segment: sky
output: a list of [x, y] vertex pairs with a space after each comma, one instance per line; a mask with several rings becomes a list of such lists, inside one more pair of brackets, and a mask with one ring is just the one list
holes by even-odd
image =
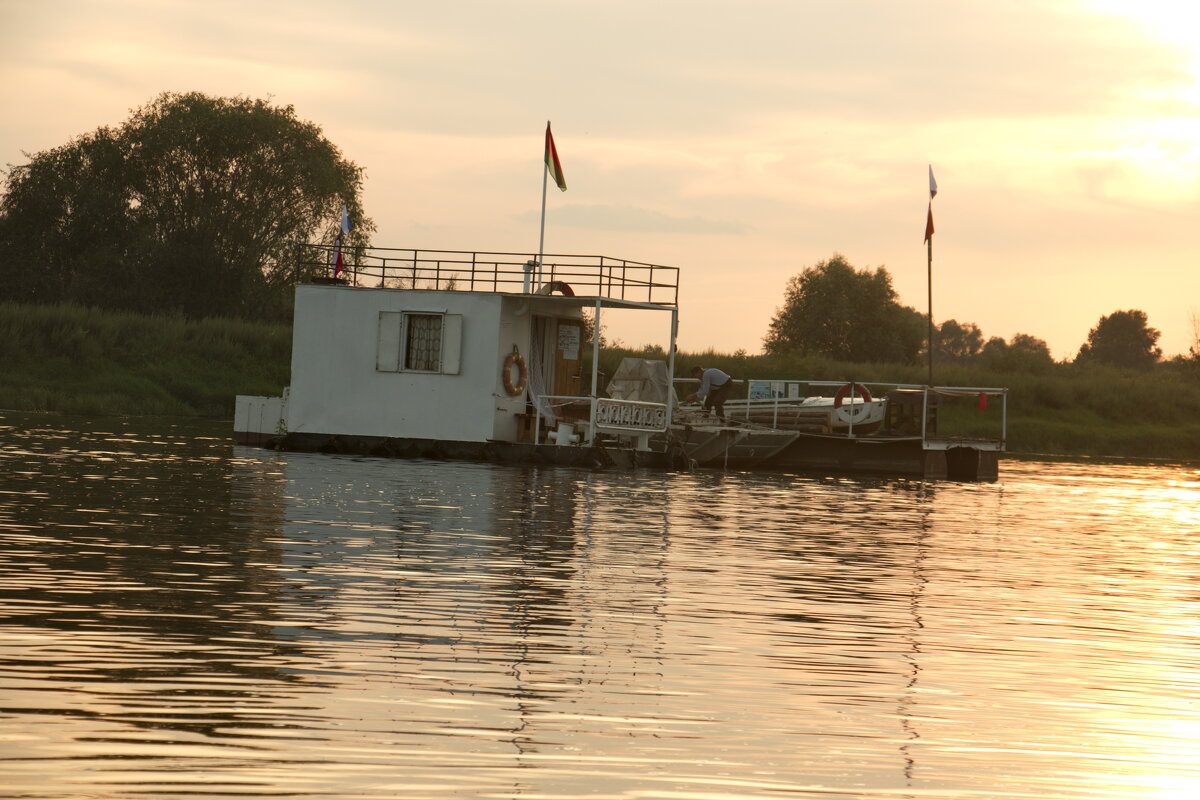
[[[800, 0], [540, 0], [408, 2], [275, 0], [0, 0], [0, 165], [12, 165], [103, 126], [118, 125], [165, 90], [270, 99], [320, 126], [345, 157], [365, 169], [364, 209], [377, 225], [374, 244], [381, 247], [537, 252], [545, 123], [550, 119], [569, 190], [551, 190], [546, 212], [545, 252], [597, 254], [681, 268], [679, 346], [686, 351], [758, 352], [789, 278], [839, 252], [858, 269], [886, 267], [902, 303], [926, 312], [928, 285], [924, 238], [930, 164], [937, 179], [932, 291], [934, 319], [976, 323], [986, 338], [1029, 334], [1047, 341], [1056, 359], [1072, 358], [1100, 318], [1118, 310], [1143, 309], [1167, 356], [1186, 352], [1196, 339], [1200, 300], [1200, 12], [1177, 0], [845, 0], [835, 3]], [[634, 327], [623, 344], [665, 342]]]

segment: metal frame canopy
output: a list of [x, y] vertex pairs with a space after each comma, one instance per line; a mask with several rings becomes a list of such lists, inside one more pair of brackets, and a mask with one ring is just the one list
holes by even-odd
[[[671, 319], [666, 350], [668, 357], [668, 374], [673, 376], [676, 350], [676, 339], [678, 328], [678, 309], [674, 304], [668, 305], [658, 303], [640, 302], [601, 296], [586, 297], [536, 294], [519, 294], [512, 297], [536, 301], [540, 305], [544, 303], [581, 309], [592, 308], [595, 314], [593, 324], [596, 331], [600, 330], [602, 308], [670, 312]], [[591, 392], [590, 399], [598, 399], [599, 361], [600, 347], [597, 335], [592, 351]], [[673, 403], [667, 402], [666, 420], [669, 427], [673, 413]]]

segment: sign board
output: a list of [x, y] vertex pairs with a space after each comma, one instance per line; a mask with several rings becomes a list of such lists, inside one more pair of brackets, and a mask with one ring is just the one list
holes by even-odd
[[570, 360], [578, 360], [580, 349], [580, 336], [581, 328], [576, 325], [559, 325], [558, 330], [558, 349], [562, 351], [562, 358]]

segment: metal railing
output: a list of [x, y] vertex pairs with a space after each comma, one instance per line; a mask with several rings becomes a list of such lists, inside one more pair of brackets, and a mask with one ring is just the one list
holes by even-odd
[[[667, 404], [596, 397], [543, 395], [538, 399], [543, 403], [555, 417], [557, 422], [588, 426], [587, 441], [592, 441], [597, 431], [637, 436], [666, 432], [670, 421]], [[579, 413], [577, 417], [558, 420], [554, 410], [567, 407], [580, 410], [587, 408], [586, 416]], [[534, 428], [534, 442], [539, 443], [542, 421], [542, 413], [538, 413]]]
[[336, 246], [305, 244], [300, 247], [297, 263], [297, 279], [343, 280], [351, 285], [381, 288], [472, 291], [503, 293], [558, 292], [580, 296], [597, 297], [667, 306], [678, 305], [679, 268], [596, 255], [543, 254], [539, 268], [536, 254], [492, 252], [346, 247], [342, 250], [343, 267], [335, 274]]
[[[845, 401], [853, 407], [865, 402], [857, 390], [860, 385], [874, 389], [881, 386], [885, 391], [903, 391], [920, 392], [922, 405], [920, 439], [927, 444], [935, 438], [928, 429], [932, 399], [938, 396], [956, 397], [997, 397], [1001, 399], [1000, 435], [996, 441], [1001, 451], [1007, 448], [1007, 388], [995, 387], [929, 386], [919, 384], [860, 381], [828, 381], [757, 379], [746, 379], [745, 383], [745, 397], [726, 401], [727, 417], [743, 416], [749, 422], [752, 409], [772, 409], [772, 427], [778, 425], [780, 412], [801, 402], [808, 397], [832, 395], [809, 395], [806, 388], [837, 389], [849, 386]], [[855, 419], [860, 411], [855, 408], [846, 413], [848, 436], [854, 436]], [[699, 380], [692, 378], [674, 378], [674, 383], [698, 384]], [[755, 389], [771, 392], [769, 397], [754, 397]]]

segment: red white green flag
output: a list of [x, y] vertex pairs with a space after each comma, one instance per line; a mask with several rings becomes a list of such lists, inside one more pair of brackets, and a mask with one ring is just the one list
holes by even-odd
[[928, 243], [935, 232], [932, 214], [932, 200], [936, 195], [938, 190], [931, 165], [929, 166], [929, 183], [930, 201], [928, 211], [924, 242]]
[[546, 167], [551, 177], [560, 190], [565, 191], [567, 187], [561, 164], [556, 149], [551, 131], [550, 122], [547, 123], [545, 142], [545, 157]]

